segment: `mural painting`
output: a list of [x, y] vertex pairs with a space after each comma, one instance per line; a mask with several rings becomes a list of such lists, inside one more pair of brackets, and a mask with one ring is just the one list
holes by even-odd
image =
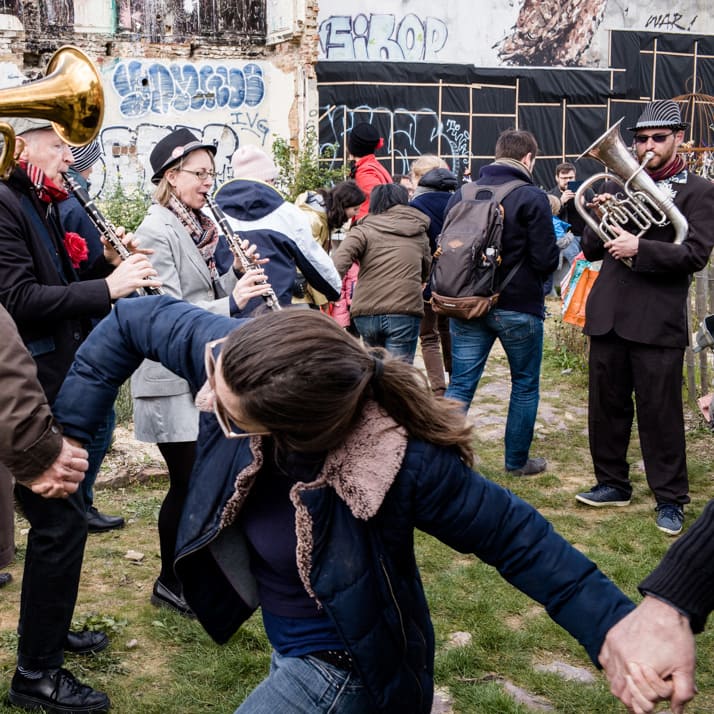
[[685, 32], [714, 35], [714, 20], [707, 0], [688, 0], [679, 4], [664, 0], [522, 0], [506, 3], [496, 0], [483, 0], [478, 4], [479, 22], [463, 22], [473, 14], [473, 4], [460, 0], [446, 0], [438, 6], [428, 0], [409, 0], [409, 13], [404, 13], [405, 3], [400, 0], [366, 1], [355, 14], [354, 4], [341, 0], [324, 0], [320, 4], [318, 19], [321, 61], [421, 61], [465, 64], [480, 67], [515, 66], [531, 67], [562, 66], [607, 67], [609, 60], [609, 30]]

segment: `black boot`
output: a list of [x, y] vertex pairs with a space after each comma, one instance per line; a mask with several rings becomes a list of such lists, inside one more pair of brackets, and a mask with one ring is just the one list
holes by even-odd
[[9, 693], [9, 701], [16, 706], [28, 709], [41, 709], [50, 714], [90, 714], [107, 712], [110, 705], [109, 699], [106, 694], [81, 683], [67, 670], [60, 668], [43, 672], [43, 676], [37, 679], [28, 678], [16, 671], [13, 677]]

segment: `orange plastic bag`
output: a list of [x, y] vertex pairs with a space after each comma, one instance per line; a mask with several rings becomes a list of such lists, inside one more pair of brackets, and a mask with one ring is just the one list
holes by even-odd
[[563, 321], [581, 327], [585, 325], [585, 311], [587, 299], [596, 279], [599, 273], [599, 264], [597, 268], [590, 264], [583, 269], [574, 286], [570, 289], [567, 303], [563, 313]]

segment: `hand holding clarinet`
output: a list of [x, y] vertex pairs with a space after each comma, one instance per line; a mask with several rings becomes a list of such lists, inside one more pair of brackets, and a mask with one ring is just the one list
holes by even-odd
[[154, 251], [139, 248], [131, 233], [127, 234], [122, 227], [114, 227], [101, 212], [84, 187], [69, 174], [65, 174], [66, 183], [100, 234], [104, 249], [104, 258], [116, 268], [106, 279], [112, 301], [136, 291], [141, 295], [154, 295], [163, 294], [160, 281], [155, 270], [146, 256]]

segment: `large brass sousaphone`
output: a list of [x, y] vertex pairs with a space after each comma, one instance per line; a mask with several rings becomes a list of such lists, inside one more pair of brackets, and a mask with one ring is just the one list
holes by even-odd
[[[104, 99], [100, 75], [92, 62], [78, 47], [66, 46], [59, 49], [51, 58], [44, 78], [21, 86], [0, 90], [0, 116], [41, 118], [51, 121], [56, 132], [67, 143], [74, 146], [81, 146], [89, 143], [96, 137], [101, 126], [104, 109]], [[9, 124], [0, 121], [0, 132], [5, 140], [0, 160], [0, 176], [6, 177], [12, 169], [15, 159], [15, 133]]]

